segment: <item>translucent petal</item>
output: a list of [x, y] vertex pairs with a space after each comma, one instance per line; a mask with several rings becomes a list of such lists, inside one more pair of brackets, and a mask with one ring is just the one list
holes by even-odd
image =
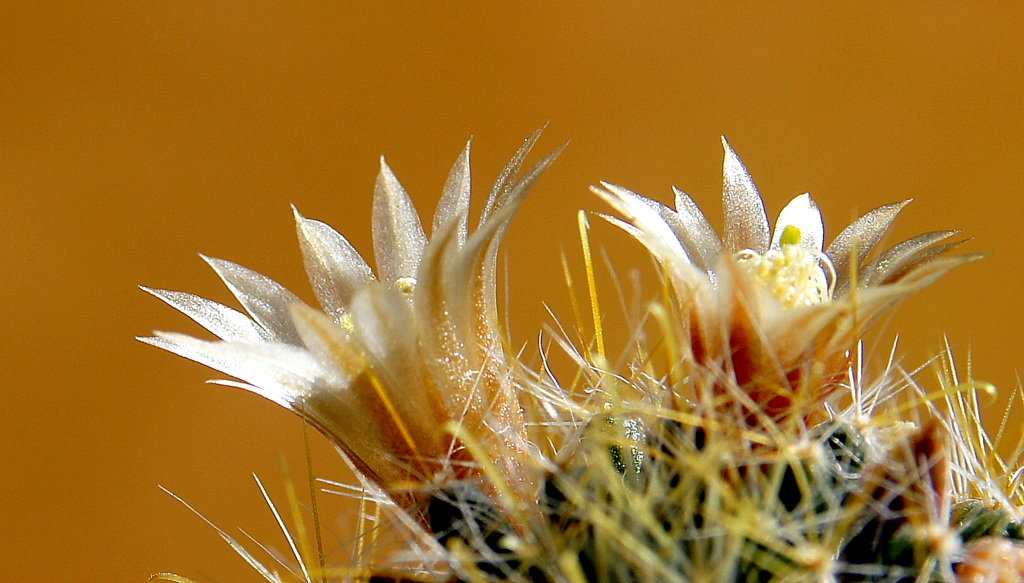
[[[514, 206], [507, 205], [498, 210], [461, 248], [456, 246], [451, 230], [441, 232], [428, 246], [421, 268], [414, 305], [419, 322], [432, 331], [428, 339], [420, 344], [423, 361], [434, 378], [446, 379], [451, 388], [438, 395], [464, 428], [486, 427], [485, 435], [492, 435], [503, 445], [495, 451], [522, 451], [520, 446], [527, 438], [525, 419], [504, 353], [503, 337], [493, 290], [494, 269], [493, 256], [507, 221], [515, 210]], [[517, 457], [498, 454], [499, 465], [507, 468], [519, 464]], [[519, 471], [511, 471], [514, 481], [524, 486], [529, 480]], [[489, 448], [494, 442], [489, 437], [484, 443]]]
[[621, 229], [638, 241], [640, 241], [643, 236], [641, 230], [630, 223], [617, 217], [603, 213], [595, 213], [596, 216]]
[[239, 379], [259, 389], [259, 394], [291, 408], [293, 404], [311, 391], [324, 376], [322, 368], [308, 352], [298, 347], [280, 343], [245, 343], [201, 340], [182, 334], [157, 332], [155, 337], [138, 338], [139, 340], [202, 364]]
[[417, 331], [408, 301], [397, 290], [376, 286], [368, 286], [356, 293], [350, 306], [354, 335], [363, 347], [365, 356], [374, 360], [371, 364], [381, 364], [379, 372], [391, 375], [418, 374], [411, 354], [407, 354], [416, 343]]
[[[516, 208], [506, 206], [493, 215], [491, 219], [473, 234], [462, 248], [456, 248], [452, 243], [450, 233], [444, 233], [430, 245], [436, 245], [436, 249], [428, 249], [425, 265], [429, 260], [430, 272], [421, 268], [422, 277], [425, 281], [423, 302], [417, 297], [417, 306], [426, 321], [446, 321], [451, 323], [451, 331], [466, 348], [475, 354], [480, 350], [494, 350], [499, 328], [495, 290], [495, 254], [505, 227]], [[444, 310], [448, 314], [442, 318], [438, 310]], [[435, 314], [429, 317], [425, 310]]]
[[297, 230], [305, 268], [315, 294], [325, 311], [336, 319], [340, 318], [355, 290], [374, 280], [372, 270], [362, 257], [344, 237], [325, 223], [305, 218], [293, 207]]
[[985, 254], [970, 254], [952, 257], [940, 257], [928, 250], [923, 253], [925, 257], [921, 259], [912, 266], [901, 273], [896, 274], [898, 278], [894, 286], [902, 287], [906, 286], [912, 291], [930, 284], [951, 270], [962, 265], [985, 258]]
[[292, 309], [292, 316], [304, 345], [322, 366], [330, 383], [337, 386], [347, 386], [353, 377], [365, 370], [365, 361], [352, 341], [348, 331], [325, 315], [307, 306], [295, 305]]
[[514, 181], [520, 170], [525, 159], [540, 137], [546, 126], [542, 126], [532, 133], [516, 151], [503, 168], [491, 189], [479, 222], [480, 226], [503, 204], [515, 185]]
[[706, 270], [713, 269], [718, 257], [721, 252], [722, 244], [716, 232], [699, 207], [690, 196], [674, 186], [676, 214], [681, 224], [681, 229], [676, 229], [676, 233], [693, 254], [698, 256], [702, 267]]
[[456, 234], [457, 239], [460, 244], [466, 240], [468, 228], [468, 216], [470, 208], [471, 186], [470, 151], [471, 141], [469, 141], [457, 159], [450, 172], [446, 181], [441, 198], [436, 209], [432, 229], [432, 236], [436, 236], [439, 231], [450, 221], [458, 221]]
[[427, 374], [430, 369], [422, 357], [419, 347], [420, 342], [435, 342], [431, 334], [421, 334], [408, 301], [395, 290], [377, 286], [368, 286], [355, 295], [352, 305], [354, 337], [363, 349], [363, 354], [373, 378], [371, 382], [354, 385], [355, 389], [360, 391], [366, 404], [377, 400], [384, 408], [378, 407], [379, 414], [388, 417], [377, 419], [379, 423], [404, 427], [402, 440], [425, 455], [440, 456], [439, 445], [444, 439], [443, 432], [437, 430], [439, 421], [459, 414], [456, 410], [449, 410], [446, 415], [442, 406], [446, 399], [467, 391], [461, 380], [446, 377], [432, 378]]
[[725, 152], [723, 168], [723, 200], [725, 220], [724, 243], [727, 250], [734, 253], [746, 249], [750, 249], [762, 254], [768, 249], [769, 239], [769, 225], [764, 205], [751, 177], [739, 157], [723, 136], [722, 141]]
[[401, 278], [414, 277], [426, 242], [426, 237], [419, 218], [411, 200], [383, 158], [381, 158], [381, 165], [376, 184], [372, 215], [374, 251], [380, 279], [387, 283], [393, 283]]
[[867, 267], [861, 275], [861, 281], [869, 285], [876, 285], [886, 280], [893, 274], [915, 263], [918, 254], [932, 245], [950, 237], [958, 232], [954, 230], [944, 230], [925, 233], [899, 243], [881, 255]]
[[860, 268], [867, 256], [886, 233], [899, 213], [911, 200], [885, 205], [872, 210], [860, 217], [842, 231], [827, 248], [826, 254], [832, 262], [837, 276], [836, 296], [840, 296], [848, 291], [850, 286], [851, 270], [855, 267]]
[[808, 249], [819, 252], [823, 249], [824, 233], [824, 226], [820, 211], [815, 203], [808, 194], [802, 194], [791, 200], [781, 212], [776, 222], [771, 244], [771, 248], [776, 249], [780, 248], [780, 239], [787, 226], [799, 228], [801, 246]]
[[657, 203], [630, 190], [607, 182], [602, 182], [600, 187], [591, 187], [591, 191], [596, 194], [625, 217], [637, 230], [639, 241], [650, 249], [661, 260], [669, 260], [674, 256], [680, 258], [688, 258], [678, 239], [658, 211]]
[[[894, 278], [900, 281], [923, 264], [930, 262], [970, 241], [970, 237], [960, 240], [949, 242], [922, 250], [918, 252], [900, 268], [893, 271], [887, 278], [891, 282]], [[980, 254], [973, 254], [964, 256], [972, 259], [978, 259], [984, 256]]]
[[495, 206], [490, 214], [484, 216], [487, 220], [481, 220], [479, 231], [487, 230], [493, 222], [494, 233], [485, 237], [490, 240], [486, 246], [486, 257], [475, 275], [480, 278], [481, 301], [492, 310], [496, 305], [496, 267], [499, 244], [503, 238], [509, 223], [530, 190], [566, 146], [562, 146], [540, 160], [523, 176], [516, 181], [508, 195], [501, 203]]
[[[424, 348], [432, 358], [460, 352], [457, 340], [454, 336], [455, 330], [471, 331], [476, 300], [475, 290], [480, 280], [480, 261], [464, 260], [468, 254], [479, 256], [475, 251], [478, 247], [477, 243], [481, 230], [475, 232], [464, 247], [456, 244], [454, 226], [449, 224], [432, 238], [425, 251], [418, 274], [414, 306], [417, 316], [432, 332], [432, 342], [427, 343]], [[460, 278], [454, 273], [459, 270]]]
[[289, 315], [289, 308], [292, 304], [303, 303], [298, 297], [270, 278], [242, 266], [226, 260], [202, 256], [214, 270], [253, 318], [267, 330], [273, 334], [274, 339], [293, 344], [299, 344], [300, 340]]
[[[544, 157], [535, 164], [522, 176], [513, 184], [507, 196], [493, 209], [496, 211], [510, 207], [514, 209], [520, 205], [529, 191], [565, 148], [569, 144], [565, 144]], [[505, 224], [511, 220], [512, 214], [507, 214], [504, 220]], [[492, 217], [488, 215], [488, 220]]]
[[229, 341], [248, 342], [257, 342], [271, 340], [271, 335], [248, 316], [232, 308], [190, 293], [141, 287], [142, 290], [153, 295], [186, 315], [221, 339]]
[[[430, 473], [417, 468], [416, 460], [423, 460], [433, 453], [433, 460], [443, 455], [443, 450], [428, 451], [425, 455], [412, 447], [399, 427], [400, 419], [393, 418], [387, 409], [376, 396], [374, 384], [365, 376], [359, 376], [343, 390], [315, 391], [295, 409], [300, 415], [330, 439], [359, 472], [387, 491], [395, 501], [404, 507], [415, 505], [416, 497], [406, 490], [412, 481]], [[444, 423], [431, 418], [435, 428]], [[397, 487], [403, 491], [393, 491]]]
[[645, 246], [666, 268], [671, 270], [676, 278], [692, 279], [694, 270], [687, 253], [673, 231], [659, 214], [651, 200], [620, 186], [602, 182], [600, 187], [591, 187], [591, 191], [603, 199], [627, 219], [637, 230], [634, 234], [639, 242]]
[[[424, 368], [430, 372], [430, 376], [450, 386], [448, 390], [439, 391], [437, 395], [452, 417], [467, 429], [483, 427], [485, 418], [500, 415], [513, 403], [515, 410], [519, 410], [519, 403], [511, 382], [507, 382], [508, 375], [501, 347], [497, 315], [477, 300], [480, 287], [479, 266], [486, 257], [488, 246], [477, 239], [478, 231], [464, 250], [457, 250], [450, 232], [437, 241], [440, 245], [426, 255], [423, 274], [416, 301], [417, 314], [422, 324], [432, 330], [429, 340], [421, 344]], [[526, 430], [521, 417], [514, 421], [502, 415], [502, 426], [495, 425], [488, 433]], [[469, 277], [459, 278], [460, 273], [469, 273]]]
[[528, 138], [507, 163], [492, 188], [479, 222], [481, 226], [488, 220], [500, 209], [509, 205], [518, 205], [527, 192], [541, 175], [561, 153], [568, 144], [565, 144], [543, 158], [521, 177], [516, 178], [526, 157], [529, 153], [544, 129], [543, 127], [537, 130]]
[[699, 251], [692, 248], [688, 243], [690, 238], [680, 216], [673, 210], [667, 206], [657, 201], [641, 196], [640, 201], [648, 205], [671, 230], [682, 248], [688, 262], [698, 264], [704, 266], [703, 258]]

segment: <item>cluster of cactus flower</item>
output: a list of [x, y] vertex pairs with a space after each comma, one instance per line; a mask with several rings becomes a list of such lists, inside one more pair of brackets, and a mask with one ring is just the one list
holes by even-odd
[[[512, 349], [497, 308], [496, 271], [499, 243], [526, 193], [555, 158], [557, 151], [521, 171], [540, 131], [527, 139], [498, 177], [471, 233], [469, 145], [458, 158], [446, 182], [428, 237], [405, 189], [383, 161], [373, 204], [375, 272], [347, 240], [325, 224], [295, 213], [303, 259], [319, 306], [314, 308], [273, 280], [226, 260], [207, 259], [244, 308], [245, 313], [189, 293], [146, 289], [212, 331], [217, 341], [164, 332], [142, 340], [237, 378], [221, 382], [255, 392], [296, 413], [325, 436], [354, 470], [365, 493], [403, 534], [408, 548], [388, 561], [319, 567], [299, 550], [277, 570], [266, 566], [221, 532], [267, 581], [385, 581], [574, 583], [997, 582], [1024, 580], [1024, 537], [1021, 444], [1008, 454], [997, 450], [1009, 421], [992, 436], [982, 428], [979, 396], [990, 387], [958, 375], [951, 350], [933, 363], [939, 379], [932, 388], [891, 361], [874, 374], [864, 360], [864, 331], [895, 303], [977, 256], [952, 254], [955, 231], [933, 231], [882, 249], [882, 240], [908, 201], [878, 207], [856, 220], [825, 246], [822, 216], [809, 194], [796, 197], [781, 211], [773, 229], [752, 178], [725, 139], [723, 196], [725, 225], [720, 237], [690, 197], [676, 188], [673, 208], [609, 182], [591, 189], [615, 211], [603, 217], [643, 245], [657, 264], [659, 288], [630, 315], [629, 330], [606, 330], [590, 248], [588, 215], [580, 214], [587, 287], [575, 334], [560, 326], [548, 338], [567, 365], [527, 366]], [[611, 357], [613, 338], [623, 344]]]

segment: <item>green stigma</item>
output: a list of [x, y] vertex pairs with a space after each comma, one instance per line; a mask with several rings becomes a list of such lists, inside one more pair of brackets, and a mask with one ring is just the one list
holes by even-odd
[[784, 228], [779, 241], [781, 245], [796, 245], [800, 243], [802, 238], [802, 234], [799, 228], [793, 225], [788, 225]]

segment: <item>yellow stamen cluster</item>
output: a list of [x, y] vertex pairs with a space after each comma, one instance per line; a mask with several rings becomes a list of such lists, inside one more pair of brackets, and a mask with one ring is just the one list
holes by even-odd
[[785, 307], [807, 306], [831, 300], [832, 287], [835, 277], [831, 263], [824, 254], [810, 250], [800, 245], [801, 233], [797, 227], [788, 224], [781, 235], [779, 248], [769, 250], [763, 255], [749, 249], [741, 251], [736, 255], [739, 265], [757, 284], [770, 293]]

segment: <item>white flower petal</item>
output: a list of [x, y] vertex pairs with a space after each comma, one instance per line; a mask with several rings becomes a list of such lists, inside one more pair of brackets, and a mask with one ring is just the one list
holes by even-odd
[[431, 235], [436, 237], [439, 231], [448, 223], [452, 221], [458, 221], [456, 237], [460, 244], [464, 242], [467, 236], [468, 226], [468, 217], [470, 209], [471, 183], [470, 154], [471, 141], [468, 141], [452, 168], [449, 174], [435, 212]]
[[377, 366], [378, 372], [399, 377], [408, 374], [417, 374], [412, 363], [414, 349], [417, 339], [417, 330], [409, 302], [397, 290], [381, 286], [372, 285], [364, 288], [355, 295], [350, 306], [352, 321], [353, 334], [363, 348], [364, 355], [371, 360], [371, 366]]
[[927, 250], [916, 256], [910, 267], [905, 266], [903, 272], [898, 274], [894, 284], [886, 285], [888, 287], [908, 288], [912, 291], [930, 284], [951, 270], [962, 265], [985, 258], [985, 254], [969, 254], [951, 257], [942, 257], [941, 254], [967, 241], [958, 241]]
[[454, 246], [449, 233], [442, 233], [430, 246], [421, 268], [424, 296], [422, 301], [417, 297], [417, 309], [425, 308], [429, 312], [446, 311], [445, 321], [451, 322], [453, 332], [461, 331], [460, 341], [471, 348], [489, 339], [475, 337], [485, 331], [495, 332], [500, 324], [496, 321], [497, 303], [495, 292], [496, 270], [496, 253], [504, 230], [516, 209], [507, 206], [500, 209], [459, 248]]
[[248, 316], [232, 308], [190, 293], [150, 288], [142, 286], [141, 289], [160, 299], [181, 312], [223, 340], [242, 342], [256, 342], [272, 340], [272, 336]]
[[295, 305], [292, 309], [292, 317], [305, 347], [322, 366], [329, 384], [340, 387], [348, 385], [354, 377], [365, 369], [365, 363], [347, 330], [327, 316], [307, 306]]
[[880, 285], [897, 272], [912, 265], [918, 261], [922, 253], [926, 253], [926, 249], [932, 245], [948, 238], [959, 231], [953, 230], [941, 230], [922, 234], [897, 244], [877, 258], [863, 273], [862, 281], [868, 285]]
[[[433, 376], [428, 374], [437, 363], [427, 362], [425, 354], [430, 354], [424, 344], [439, 343], [442, 330], [431, 330], [429, 334], [420, 333], [430, 325], [418, 321], [408, 301], [396, 290], [379, 286], [367, 286], [354, 297], [352, 305], [353, 336], [362, 348], [362, 355], [372, 376], [368, 388], [392, 415], [396, 416], [395, 424], [407, 424], [412, 436], [432, 441], [442, 441], [442, 432], [438, 431], [437, 422], [446, 415], [442, 412], [450, 400], [462, 397], [468, 391], [464, 379], [450, 376]], [[447, 408], [448, 416], [458, 410]], [[458, 354], [450, 354], [450, 358], [458, 358]]]
[[[496, 268], [498, 252], [498, 245], [503, 238], [511, 220], [529, 191], [541, 176], [560, 154], [565, 146], [563, 145], [540, 160], [523, 176], [517, 180], [505, 199], [493, 207], [491, 212], [482, 216], [482, 221], [477, 231], [470, 240], [475, 238], [485, 243], [486, 254], [480, 263], [477, 272], [473, 275], [474, 279], [479, 278], [484, 310], [496, 310]], [[486, 232], [490, 234], [479, 235]]]
[[324, 377], [323, 369], [310, 353], [301, 348], [289, 344], [277, 343], [245, 343], [201, 340], [183, 334], [158, 332], [154, 337], [137, 338], [141, 341], [174, 353], [239, 379], [259, 389], [260, 394], [276, 402], [294, 403], [310, 392]]
[[863, 215], [843, 230], [827, 248], [826, 254], [832, 262], [837, 276], [836, 294], [840, 295], [849, 290], [851, 270], [855, 265], [859, 269], [868, 255], [886, 233], [899, 213], [910, 201], [909, 199], [901, 202], [888, 204], [874, 209]]
[[[505, 199], [494, 207], [494, 212], [486, 218], [490, 221], [500, 211], [511, 208], [514, 212], [537, 181], [547, 170], [568, 144], [564, 144], [545, 156], [531, 167], [528, 171], [516, 180]], [[506, 224], [510, 221], [513, 215], [509, 213], [501, 221]], [[503, 225], [500, 230], [505, 230]]]
[[492, 187], [479, 220], [479, 225], [483, 224], [494, 212], [504, 204], [515, 185], [515, 178], [519, 173], [525, 159], [540, 137], [545, 128], [541, 127], [534, 131], [517, 150], [505, 165]]
[[705, 271], [712, 270], [722, 249], [722, 244], [716, 232], [706, 217], [692, 198], [680, 189], [673, 187], [676, 214], [680, 223], [680, 228], [675, 229], [677, 235], [689, 250], [692, 256], [696, 255]]
[[676, 235], [658, 212], [657, 203], [625, 188], [613, 184], [602, 182], [600, 187], [591, 187], [591, 191], [603, 199], [625, 217], [637, 230], [636, 238], [642, 244], [669, 270], [677, 280], [692, 280], [696, 271], [690, 262], [689, 257]]
[[724, 245], [731, 252], [737, 252], [746, 249], [750, 249], [762, 254], [768, 249], [770, 230], [766, 212], [763, 202], [750, 175], [740, 159], [723, 136], [722, 142], [725, 153], [723, 167], [723, 201], [725, 216]]
[[824, 229], [823, 220], [819, 209], [807, 193], [794, 197], [782, 210], [776, 222], [771, 244], [771, 249], [779, 249], [781, 237], [787, 227], [791, 226], [798, 229], [801, 237], [799, 243], [802, 247], [818, 252], [822, 252], [824, 241]]
[[380, 170], [376, 183], [372, 214], [374, 251], [380, 279], [385, 282], [391, 284], [402, 278], [411, 278], [415, 276], [419, 261], [426, 243], [426, 238], [418, 215], [410, 198], [382, 157]]
[[635, 239], [640, 241], [643, 236], [642, 231], [631, 223], [617, 217], [604, 213], [596, 212], [595, 215], [600, 218], [624, 231]]
[[202, 256], [224, 282], [250, 315], [266, 329], [273, 334], [276, 340], [293, 344], [299, 344], [300, 340], [288, 312], [290, 305], [302, 302], [297, 296], [270, 278], [242, 266], [226, 260]]
[[417, 320], [432, 332], [431, 341], [420, 344], [428, 367], [437, 369], [434, 373], [437, 378], [459, 378], [461, 375], [452, 375], [453, 369], [460, 365], [464, 368], [466, 342], [475, 342], [473, 319], [479, 299], [475, 292], [480, 280], [480, 264], [483, 260], [483, 251], [478, 244], [480, 231], [475, 232], [465, 247], [460, 248], [455, 241], [453, 228], [450, 224], [447, 229], [438, 233], [428, 246], [419, 271], [414, 303]]
[[563, 145], [540, 160], [528, 171], [522, 176], [517, 178], [522, 167], [524, 161], [545, 128], [541, 127], [528, 137], [506, 164], [492, 187], [479, 221], [478, 225], [483, 226], [493, 215], [506, 206], [520, 204], [526, 193], [541, 175], [545, 171], [564, 149], [567, 144]]
[[374, 280], [372, 270], [362, 257], [344, 237], [325, 223], [305, 218], [293, 207], [299, 241], [306, 271], [315, 294], [325, 311], [336, 319], [340, 318], [354, 291]]
[[696, 264], [703, 265], [703, 258], [700, 251], [689, 244], [690, 238], [682, 219], [678, 213], [672, 209], [658, 201], [637, 194], [639, 202], [640, 202], [650, 207], [658, 216], [671, 230], [686, 256], [686, 261]]

